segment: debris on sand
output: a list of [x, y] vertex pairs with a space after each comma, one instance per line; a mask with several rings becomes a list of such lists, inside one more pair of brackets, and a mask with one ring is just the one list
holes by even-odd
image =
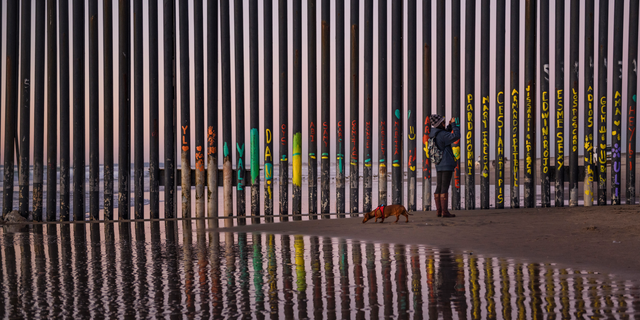
[[591, 226], [584, 228], [588, 231], [596, 231], [598, 230], [596, 226]]

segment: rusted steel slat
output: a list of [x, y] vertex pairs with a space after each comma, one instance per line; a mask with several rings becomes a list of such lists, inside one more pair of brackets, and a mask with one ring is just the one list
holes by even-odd
[[141, 0], [135, 0], [134, 5], [134, 143], [134, 215], [136, 219], [144, 219], [144, 156], [143, 152], [144, 148], [144, 136], [143, 132], [144, 126], [144, 100], [143, 47], [143, 6]]
[[336, 82], [336, 101], [335, 105], [336, 129], [336, 176], [335, 180], [336, 196], [336, 211], [339, 217], [344, 217], [345, 209], [345, 116], [345, 102], [344, 51], [344, 0], [337, 0], [335, 3], [336, 11], [335, 15], [336, 19]]
[[475, 102], [474, 98], [475, 92], [475, 55], [476, 51], [475, 34], [475, 1], [471, 0], [467, 0], [465, 4], [465, 93], [464, 97], [466, 126], [465, 127], [466, 134], [465, 135], [466, 182], [465, 186], [466, 194], [466, 210], [474, 210], [476, 207], [475, 184]]
[[387, 90], [388, 86], [387, 59], [387, 0], [380, 0], [378, 3], [378, 10], [379, 14], [378, 19], [378, 97], [379, 145], [378, 175], [379, 183], [378, 188], [379, 192], [378, 199], [378, 205], [387, 205], [388, 165], [389, 161], [388, 156], [387, 134], [388, 130], [387, 116], [388, 108], [388, 97]]
[[174, 218], [176, 214], [176, 186], [175, 182], [176, 172], [176, 163], [175, 159], [176, 141], [175, 142], [176, 130], [175, 77], [175, 30], [174, 23], [175, 5], [174, 0], [165, 0], [163, 4], [163, 15], [164, 71], [164, 129], [165, 133], [164, 145], [165, 161], [164, 159], [165, 199], [165, 218]]
[[[556, 1], [555, 16], [555, 97], [555, 124], [556, 122], [555, 133], [556, 139], [555, 154], [556, 158], [555, 165], [558, 168], [564, 168], [565, 160], [565, 151], [564, 147], [565, 143], [565, 116], [564, 107], [565, 103], [564, 98], [564, 63], [565, 59], [564, 48], [564, 32], [565, 28], [564, 23], [564, 1]], [[564, 206], [564, 177], [558, 174], [555, 179], [555, 206], [560, 207]]]
[[259, 77], [258, 62], [259, 58], [258, 51], [258, 5], [257, 1], [251, 1], [249, 5], [250, 19], [249, 23], [250, 35], [250, 121], [251, 175], [251, 213], [253, 223], [259, 223], [261, 219], [257, 218], [260, 214], [260, 134], [259, 122], [260, 118], [259, 112], [260, 108], [259, 101]]
[[[236, 188], [237, 212], [237, 217], [242, 217], [246, 216], [246, 192], [244, 187], [247, 185], [245, 177], [245, 147], [245, 133], [244, 126], [245, 120], [244, 89], [245, 85], [244, 80], [244, 61], [243, 30], [243, 5], [241, 0], [234, 0], [234, 27], [235, 61], [235, 88], [236, 98], [235, 102], [236, 110], [236, 148], [236, 167], [238, 170], [238, 177]], [[243, 218], [238, 218], [238, 225], [245, 225], [247, 221]]]
[[637, 74], [638, 38], [638, 1], [631, 1], [629, 15], [629, 30], [628, 55], [629, 59], [628, 66], [628, 90], [627, 101], [628, 105], [627, 124], [627, 166], [626, 164], [627, 173], [626, 186], [627, 200], [626, 204], [635, 204], [636, 200], [636, 192], [635, 188], [636, 174], [636, 151], [637, 103], [636, 92], [637, 94]]
[[308, 104], [308, 122], [309, 126], [308, 131], [308, 182], [309, 204], [309, 212], [311, 219], [317, 219], [318, 206], [317, 197], [318, 165], [317, 166], [318, 152], [318, 144], [317, 99], [317, 46], [316, 41], [317, 37], [316, 0], [309, 0], [307, 5], [308, 17]]
[[594, 167], [593, 159], [594, 145], [594, 51], [594, 0], [588, 0], [584, 2], [586, 7], [585, 23], [584, 66], [584, 123], [584, 165], [587, 170], [584, 180], [584, 206], [590, 206], [593, 204], [594, 193], [593, 193]]
[[302, 12], [301, 1], [294, 1], [293, 4], [293, 107], [293, 134], [292, 167], [293, 171], [292, 182], [292, 213], [299, 216], [294, 216], [293, 220], [301, 220], [300, 214], [302, 213], [302, 132], [302, 35]]
[[540, 94], [541, 108], [540, 115], [541, 137], [542, 141], [541, 145], [541, 167], [540, 171], [541, 183], [541, 207], [550, 207], [550, 177], [549, 173], [550, 161], [550, 108], [549, 85], [549, 17], [549, 0], [541, 0], [540, 7]]
[[432, 180], [431, 163], [429, 157], [427, 144], [431, 128], [430, 117], [432, 113], [432, 83], [431, 79], [432, 65], [432, 60], [431, 56], [432, 48], [431, 39], [432, 4], [430, 0], [423, 2], [423, 14], [422, 18], [423, 24], [423, 110], [423, 139], [422, 148], [424, 152], [423, 157], [423, 165], [422, 169], [423, 175], [422, 186], [423, 190], [422, 199], [422, 211], [431, 211], [432, 194], [431, 196], [432, 186]]
[[[21, 30], [20, 71], [20, 96], [19, 117], [20, 121], [19, 126], [19, 145], [23, 152], [18, 155], [19, 159], [18, 166], [19, 174], [18, 178], [19, 190], [19, 211], [21, 216], [28, 218], [29, 210], [30, 153], [30, 132], [31, 122], [30, 118], [31, 108], [31, 65], [30, 61], [31, 53], [31, 0], [21, 0]], [[74, 27], [74, 37], [76, 32], [77, 27]], [[79, 90], [74, 89], [74, 94]], [[74, 55], [74, 61], [78, 57]], [[18, 45], [16, 43], [11, 45]], [[84, 72], [82, 76], [84, 79]], [[82, 103], [84, 106], [84, 99]]]
[[194, 0], [194, 46], [195, 96], [195, 165], [196, 176], [195, 174], [196, 199], [195, 203], [196, 217], [205, 217], [205, 128], [204, 105], [204, 68], [203, 49], [204, 45], [203, 30], [203, 0]]
[[45, 113], [44, 109], [45, 79], [45, 26], [47, 21], [45, 18], [45, 1], [36, 1], [36, 11], [35, 32], [36, 36], [35, 47], [35, 93], [34, 116], [34, 128], [43, 128], [39, 130], [34, 130], [34, 153], [33, 176], [33, 219], [36, 221], [42, 221], [43, 201], [43, 164], [44, 142], [44, 121]]
[[598, 161], [599, 176], [598, 179], [598, 205], [607, 205], [607, 127], [608, 105], [607, 101], [608, 77], [607, 69], [608, 47], [608, 14], [609, 0], [599, 0], [599, 32], [598, 36], [599, 40], [598, 49], [598, 93], [596, 105], [598, 109], [598, 136], [597, 140], [594, 144]]
[[351, 0], [351, 10], [350, 33], [351, 35], [350, 74], [350, 144], [350, 211], [352, 216], [356, 216], [359, 211], [359, 159], [360, 155], [359, 136], [360, 121], [359, 117], [360, 113], [359, 102], [359, 0]]
[[373, 128], [372, 123], [373, 114], [372, 110], [373, 106], [373, 23], [373, 7], [374, 5], [372, 0], [365, 0], [364, 45], [364, 136], [364, 151], [363, 188], [363, 212], [369, 212], [372, 208], [372, 187], [373, 181], [372, 177], [373, 149]]
[[417, 116], [416, 109], [416, 73], [417, 75], [416, 66], [416, 0], [408, 0], [407, 4], [408, 19], [407, 34], [408, 32], [407, 59], [407, 68], [408, 78], [407, 83], [408, 87], [407, 104], [408, 111], [407, 118], [408, 132], [407, 130], [408, 146], [408, 157], [407, 161], [408, 173], [408, 204], [407, 209], [410, 211], [416, 211], [416, 203], [416, 161], [417, 157], [416, 150], [416, 120]]
[[392, 204], [403, 204], [403, 149], [403, 127], [404, 123], [403, 100], [403, 55], [402, 51], [403, 19], [403, 1], [399, 0], [392, 3], [392, 81], [393, 136], [392, 191]]
[[57, 183], [58, 131], [58, 127], [57, 112], [58, 108], [57, 79], [57, 46], [58, 42], [57, 33], [57, 0], [47, 0], [47, 62], [47, 121], [47, 198], [46, 203], [47, 221], [56, 221], [56, 215]]
[[489, 129], [490, 103], [490, 81], [487, 81], [490, 77], [489, 62], [490, 64], [490, 53], [489, 49], [490, 43], [489, 39], [490, 35], [490, 5], [489, 0], [482, 0], [481, 7], [481, 99], [481, 123], [480, 141], [481, 145], [480, 170], [481, 174], [480, 179], [480, 199], [481, 209], [489, 209], [490, 189], [489, 185], [490, 163], [489, 147], [490, 135]]
[[278, 22], [279, 66], [279, 131], [280, 142], [279, 145], [280, 164], [279, 173], [279, 208], [281, 217], [281, 221], [288, 221], [288, 201], [289, 197], [288, 188], [289, 181], [288, 168], [288, 148], [289, 144], [288, 127], [288, 57], [287, 16], [288, 0], [279, 0], [278, 9]]
[[274, 135], [273, 128], [273, 34], [272, 11], [272, 0], [264, 0], [264, 75], [264, 125], [265, 135], [264, 158], [264, 166], [265, 170], [264, 177], [265, 181], [264, 202], [264, 213], [266, 222], [273, 222], [273, 196], [274, 192], [273, 173], [273, 151], [274, 153], [273, 140]]
[[131, 161], [130, 146], [131, 141], [130, 132], [130, 28], [130, 2], [122, 0], [119, 3], [119, 69], [119, 167], [118, 180], [119, 184], [118, 207], [119, 219], [129, 219], [130, 203], [130, 165]]
[[90, 136], [89, 171], [89, 190], [90, 196], [89, 211], [91, 220], [99, 220], [99, 202], [100, 184], [99, 186], [100, 174], [99, 161], [100, 146], [99, 142], [100, 138], [99, 125], [99, 75], [98, 32], [98, 0], [90, 0], [89, 3], [89, 95]]
[[536, 206], [536, 188], [535, 184], [536, 170], [535, 162], [536, 156], [536, 116], [537, 112], [536, 95], [536, 67], [536, 39], [537, 5], [535, 0], [527, 0], [525, 4], [525, 105], [525, 161], [524, 180], [525, 184], [524, 207], [531, 208]]
[[159, 108], [159, 84], [158, 71], [160, 67], [158, 63], [158, 9], [157, 11], [158, 1], [149, 1], [149, 17], [148, 21], [149, 35], [149, 126], [150, 143], [149, 150], [149, 165], [150, 217], [154, 219], [159, 219]]

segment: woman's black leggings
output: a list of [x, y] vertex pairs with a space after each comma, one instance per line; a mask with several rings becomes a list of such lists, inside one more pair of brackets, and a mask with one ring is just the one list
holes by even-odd
[[453, 171], [438, 171], [437, 174], [437, 186], [435, 192], [435, 194], [448, 193], [448, 191], [453, 173]]

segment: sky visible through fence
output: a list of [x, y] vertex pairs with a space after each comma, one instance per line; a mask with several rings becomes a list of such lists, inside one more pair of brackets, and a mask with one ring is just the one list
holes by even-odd
[[[435, 54], [438, 44], [436, 40], [438, 36], [436, 11], [437, 1], [424, 1], [424, 3], [431, 3], [433, 16], [431, 20], [432, 26], [432, 48], [434, 53], [432, 57], [432, 83], [435, 89], [436, 83], [436, 69], [443, 65], [445, 65], [447, 113], [447, 119], [451, 116], [450, 104], [452, 99], [451, 92], [451, 24], [451, 3], [447, 1], [446, 14], [446, 32], [445, 36], [446, 52], [444, 64], [436, 60]], [[306, 106], [308, 102], [308, 51], [307, 2], [303, 0], [302, 7], [303, 13], [302, 33], [303, 49], [302, 53], [303, 105], [303, 123], [308, 117]], [[104, 58], [103, 33], [103, 10], [102, 1], [99, 1], [98, 9], [99, 41], [99, 59], [100, 121], [103, 121], [102, 117], [104, 96], [103, 81], [104, 71], [103, 64]], [[248, 35], [249, 29], [249, 10], [248, 1], [244, 0], [243, 5], [245, 15], [243, 31], [244, 31], [244, 56], [245, 74], [244, 78], [245, 88], [245, 101], [249, 100], [250, 91], [249, 78], [249, 39]], [[480, 69], [480, 50], [481, 42], [486, 40], [480, 38], [481, 14], [482, 1], [477, 1], [475, 10], [476, 16], [476, 48], [476, 66], [475, 79], [477, 96], [479, 96], [482, 81], [487, 81], [481, 78]], [[373, 71], [374, 83], [374, 91], [373, 109], [377, 110], [378, 102], [377, 95], [378, 83], [377, 79], [378, 75], [378, 3], [374, 0], [374, 26], [373, 30], [374, 36]], [[491, 36], [489, 40], [491, 44], [490, 77], [488, 81], [490, 82], [491, 97], [495, 97], [495, 30], [496, 26], [495, 19], [497, 7], [495, 0], [491, 2]], [[332, 105], [335, 105], [335, 80], [338, 75], [335, 74], [335, 3], [331, 1], [331, 16], [330, 20], [331, 26], [331, 97]], [[292, 55], [292, 6], [289, 4], [289, 24], [288, 33], [289, 49], [287, 53], [289, 65], [289, 83], [288, 95], [289, 105], [291, 105], [293, 92], [292, 75], [293, 71], [291, 67], [293, 62]], [[264, 90], [264, 42], [264, 29], [259, 26], [259, 43], [260, 105], [263, 106]], [[422, 70], [422, 28], [422, 11], [423, 1], [417, 1], [417, 59], [418, 70]], [[190, 57], [191, 104], [194, 104], [194, 74], [193, 21], [189, 23], [190, 33], [189, 44], [191, 48]], [[509, 67], [510, 59], [509, 50], [511, 46], [510, 39], [510, 15], [511, 1], [506, 1], [506, 43], [505, 64]], [[549, 28], [550, 32], [549, 37], [551, 53], [554, 51], [555, 35], [555, 1], [551, 0], [549, 4], [550, 23]], [[404, 78], [404, 106], [406, 115], [407, 103], [406, 69], [407, 39], [406, 17], [407, 6], [405, 2], [404, 9], [404, 34], [403, 38], [404, 44], [403, 51], [405, 56], [404, 61], [405, 65]], [[118, 15], [118, 2], [114, 0], [112, 5], [113, 11], [112, 17], [114, 26], [113, 33], [114, 37], [113, 50], [114, 57], [118, 51]], [[565, 62], [568, 62], [570, 45], [569, 36], [569, 20], [570, 16], [569, 1], [566, 1], [565, 8]], [[624, 18], [623, 59], [622, 69], [626, 71], [628, 63], [628, 15], [624, 14]], [[460, 19], [462, 32], [461, 47], [461, 60], [463, 63], [466, 58], [464, 54], [465, 50], [465, 1], [461, 1]], [[3, 36], [2, 59], [2, 70], [6, 70], [6, 25], [6, 0], [3, 4], [3, 17], [2, 32]], [[149, 61], [145, 53], [144, 67], [145, 94], [144, 98], [145, 108], [145, 117], [148, 117], [148, 81]], [[364, 68], [364, 27], [359, 28], [360, 49], [359, 70], [361, 79], [363, 78]], [[417, 107], [418, 119], [422, 118], [421, 106], [423, 97], [422, 88], [423, 77], [420, 73], [417, 78]], [[148, 37], [148, 3], [144, 1], [144, 51], [149, 52]], [[520, 4], [520, 52], [522, 53], [524, 49], [524, 0]], [[609, 1], [609, 48], [613, 47], [613, 27], [614, 1]], [[317, 78], [318, 90], [320, 90], [320, 63], [321, 39], [320, 35], [321, 31], [318, 24], [316, 39], [318, 66]], [[584, 48], [584, 5], [581, 1], [580, 10], [580, 48]], [[157, 68], [161, 78], [163, 74], [163, 39], [159, 36], [158, 43], [159, 47], [158, 52], [159, 64]], [[554, 89], [555, 81], [553, 74], [555, 67], [555, 55], [550, 54], [549, 59], [550, 63], [549, 70], [551, 70], [550, 87]], [[345, 27], [345, 62], [349, 69], [349, 30]], [[35, 45], [35, 36], [32, 38], [31, 63], [31, 78], [35, 77], [35, 53], [33, 49]], [[264, 23], [263, 10], [263, 1], [258, 1], [258, 22], [261, 27]], [[277, 40], [278, 22], [277, 18], [278, 14], [277, 10], [273, 10], [273, 24], [274, 40]], [[520, 60], [521, 68], [519, 93], [524, 91], [524, 74], [523, 70], [524, 66], [523, 55]], [[490, 99], [491, 113], [491, 127], [495, 127], [495, 99]], [[89, 67], [85, 67], [85, 79], [87, 79], [85, 104], [88, 110], [89, 101], [88, 88]], [[273, 81], [276, 86], [278, 82], [277, 72], [278, 68], [278, 59], [273, 59], [274, 70]], [[118, 95], [118, 76], [113, 79], [113, 91], [116, 102]], [[35, 0], [32, 4], [32, 33], [35, 35]], [[345, 20], [348, 26], [350, 12], [350, 6], [348, 1], [345, 5]], [[364, 24], [364, 1], [360, 1], [360, 23]], [[599, 14], [598, 5], [595, 5], [595, 24], [597, 37]], [[87, 31], [85, 37], [86, 53], [88, 57], [88, 19], [84, 19]], [[232, 92], [235, 92], [235, 68], [231, 67]], [[6, 97], [6, 80], [3, 74], [2, 81], [2, 96]], [[113, 60], [113, 71], [116, 76], [119, 66], [118, 59]], [[565, 88], [569, 88], [569, 70], [565, 70]], [[279, 104], [278, 90], [275, 90], [273, 95], [275, 107]], [[624, 92], [627, 86], [627, 72], [622, 72]], [[307, 154], [307, 145], [303, 143], [303, 160], [306, 164]], [[193, 18], [193, 3], [189, 0], [189, 18]], [[2, 108], [2, 116], [4, 120], [6, 98], [0, 101]], [[580, 88], [583, 88], [584, 77], [582, 68], [580, 68]], [[623, 114], [626, 114], [627, 97], [623, 94]], [[461, 62], [461, 82], [464, 83], [465, 67]], [[145, 158], [148, 162], [148, 136], [145, 141]], [[437, 94], [434, 89], [432, 96], [432, 104], [435, 109]], [[321, 10], [316, 9], [316, 22], [321, 22]], [[387, 11], [389, 23], [391, 19], [391, 3], [389, 0]], [[580, 65], [584, 65], [584, 50], [580, 49]], [[205, 0], [204, 5], [204, 24], [207, 24], [206, 8], [208, 4]], [[364, 82], [360, 81], [359, 93], [362, 98], [364, 88]], [[163, 27], [161, 18], [158, 23], [158, 32], [162, 35]], [[350, 101], [350, 91], [345, 89], [345, 102]], [[89, 159], [89, 143], [87, 139], [85, 157]], [[278, 45], [273, 47], [275, 57], [279, 57]], [[490, 155], [493, 160], [495, 146], [492, 142]], [[162, 18], [163, 10], [162, 6], [158, 6], [158, 15]], [[476, 118], [480, 119], [481, 113], [480, 108], [476, 108]], [[230, 37], [231, 43], [234, 44], [234, 30], [231, 30]], [[164, 158], [164, 148], [160, 146], [160, 159]], [[31, 101], [34, 101], [35, 87], [31, 89]], [[307, 136], [308, 130], [307, 126], [303, 126], [303, 136]], [[507, 144], [504, 152], [509, 155], [511, 146]], [[629, 1], [625, 1], [624, 12], [628, 12]], [[114, 130], [114, 140], [118, 142], [118, 130]], [[418, 153], [417, 163], [422, 163], [422, 154]], [[274, 113], [274, 119], [278, 119], [279, 111], [275, 108]], [[373, 122], [377, 123], [378, 114], [374, 111]], [[69, 19], [69, 27], [72, 28], [73, 18], [70, 14]], [[596, 63], [593, 69], [597, 77], [599, 71]], [[388, 96], [391, 100], [391, 86], [387, 86]], [[389, 24], [388, 31], [388, 42], [391, 38], [391, 28]], [[377, 142], [377, 127], [374, 126], [374, 138]], [[391, 67], [391, 59], [388, 59], [388, 71], [390, 75]], [[613, 68], [608, 68], [609, 78], [612, 78]], [[360, 108], [363, 112], [364, 100], [360, 98]], [[204, 56], [207, 56], [208, 47], [205, 42], [204, 51]], [[131, 39], [133, 42], [133, 18], [131, 24]], [[348, 78], [350, 70], [346, 69], [343, 77]], [[236, 94], [232, 94], [232, 105], [235, 105]], [[249, 122], [249, 112], [245, 112], [245, 121]], [[164, 141], [164, 132], [160, 132], [160, 142]], [[250, 136], [250, 130], [247, 125], [245, 136]], [[234, 47], [232, 44], [231, 49], [231, 55], [235, 58]], [[505, 68], [506, 80], [509, 76], [509, 68]], [[163, 107], [163, 99], [160, 99], [159, 104], [160, 111]], [[378, 149], [374, 147], [374, 158], [377, 158]], [[131, 99], [132, 105], [135, 93], [131, 89]], [[626, 141], [626, 131], [623, 131], [622, 141]], [[264, 143], [264, 134], [259, 138], [262, 146]], [[113, 155], [118, 158], [118, 150], [117, 145]], [[160, 98], [163, 94], [163, 87], [159, 86]], [[480, 136], [476, 135], [476, 144], [480, 144]], [[579, 123], [583, 123], [583, 114], [580, 113]], [[233, 11], [230, 15], [230, 22], [233, 26]], [[579, 148], [581, 155], [583, 148], [581, 139]], [[191, 122], [195, 123], [195, 115], [192, 113]], [[363, 144], [364, 137], [360, 134], [360, 144]], [[614, 52], [610, 48], [608, 54], [610, 58]], [[608, 96], [611, 96], [611, 84], [609, 84]], [[524, 106], [521, 105], [520, 114], [524, 114]], [[148, 132], [148, 124], [146, 121], [144, 132]], [[195, 163], [195, 155], [192, 154], [191, 162]], [[180, 42], [180, 35], [176, 34], [176, 41]], [[274, 150], [274, 157], [278, 157], [278, 150]], [[292, 122], [292, 112], [290, 107], [289, 117]], [[505, 130], [510, 131], [510, 125], [506, 124]], [[250, 163], [250, 154], [247, 154], [247, 163]], [[206, 40], [207, 34], [206, 27], [203, 31]], [[73, 39], [69, 38], [69, 43], [72, 48]], [[219, 93], [223, 84], [219, 80]], [[117, 120], [118, 114], [117, 107], [114, 111]], [[100, 126], [100, 132], [102, 137], [104, 128]], [[335, 132], [331, 132], [331, 137], [335, 140]], [[390, 46], [387, 51], [389, 58], [391, 54]], [[600, 92], [596, 82], [595, 92]], [[220, 113], [221, 107], [221, 98], [218, 102]], [[582, 136], [583, 126], [580, 126], [580, 136]], [[345, 116], [347, 121], [350, 115], [348, 111]], [[73, 74], [70, 74], [70, 84], [73, 80]], [[205, 93], [205, 105], [209, 95]], [[584, 102], [581, 93], [580, 106]], [[235, 112], [231, 121], [235, 124]], [[219, 127], [222, 127], [222, 119], [219, 119]], [[552, 157], [555, 153], [555, 149], [551, 148]], [[160, 123], [164, 120], [160, 112]], [[335, 115], [332, 113], [332, 122], [334, 123]], [[459, 101], [463, 102], [465, 98], [461, 96]], [[553, 106], [554, 97], [549, 100]], [[391, 108], [389, 108], [388, 117], [391, 116]], [[594, 57], [598, 59], [598, 49]], [[88, 126], [89, 121], [88, 116], [85, 122]], [[31, 154], [33, 154], [33, 144], [31, 144]], [[264, 157], [262, 153], [260, 159], [262, 163]], [[205, 59], [204, 64], [212, 63]], [[609, 128], [611, 125], [611, 117], [609, 117]], [[68, 9], [71, 13], [71, 1]], [[318, 106], [320, 102], [320, 97], [318, 93]], [[178, 114], [178, 123], [180, 123], [180, 114]], [[180, 102], [178, 97], [178, 108], [180, 108]], [[176, 17], [176, 22], [179, 23], [179, 17]], [[177, 52], [178, 60], [181, 52]], [[103, 146], [103, 138], [99, 141]], [[72, 95], [69, 102], [73, 103]], [[405, 136], [405, 146], [408, 140]], [[133, 44], [131, 50], [133, 58]], [[507, 82], [506, 89], [510, 89]], [[4, 138], [0, 141], [4, 145]], [[180, 92], [179, 83], [177, 92]], [[250, 108], [247, 103], [246, 110]], [[462, 113], [463, 121], [464, 123], [464, 113]], [[232, 64], [237, 63], [232, 59]], [[0, 152], [5, 152], [3, 147]], [[88, 5], [84, 6], [88, 11]], [[133, 12], [133, 6], [131, 6], [131, 12]], [[133, 107], [131, 113], [133, 119]], [[235, 142], [235, 130], [233, 134]], [[494, 132], [491, 132], [492, 140]], [[332, 149], [332, 155], [336, 150]], [[48, 150], [44, 150], [45, 156]], [[221, 165], [222, 159], [218, 159]], [[219, 65], [218, 71], [222, 70]], [[392, 142], [390, 137], [388, 143]], [[318, 116], [321, 110], [318, 109]], [[594, 46], [599, 45], [594, 42]], [[31, 116], [33, 122], [33, 112]], [[523, 127], [521, 122], [521, 132]], [[407, 157], [405, 149], [405, 158]], [[100, 158], [102, 163], [102, 154]]]

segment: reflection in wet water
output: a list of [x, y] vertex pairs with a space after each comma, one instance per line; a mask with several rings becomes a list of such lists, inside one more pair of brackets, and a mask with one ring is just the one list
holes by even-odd
[[605, 275], [496, 257], [454, 252], [425, 246], [370, 243], [334, 238], [263, 234], [221, 233], [206, 229], [205, 221], [190, 221], [33, 225], [21, 230], [0, 230], [0, 318], [109, 317], [135, 317], [142, 318], [182, 315], [192, 318], [248, 317], [262, 319], [288, 318], [365, 319], [394, 317], [406, 319], [437, 318], [451, 319], [532, 318], [581, 318], [586, 317], [631, 318], [639, 315], [640, 291], [638, 282], [617, 280]]

